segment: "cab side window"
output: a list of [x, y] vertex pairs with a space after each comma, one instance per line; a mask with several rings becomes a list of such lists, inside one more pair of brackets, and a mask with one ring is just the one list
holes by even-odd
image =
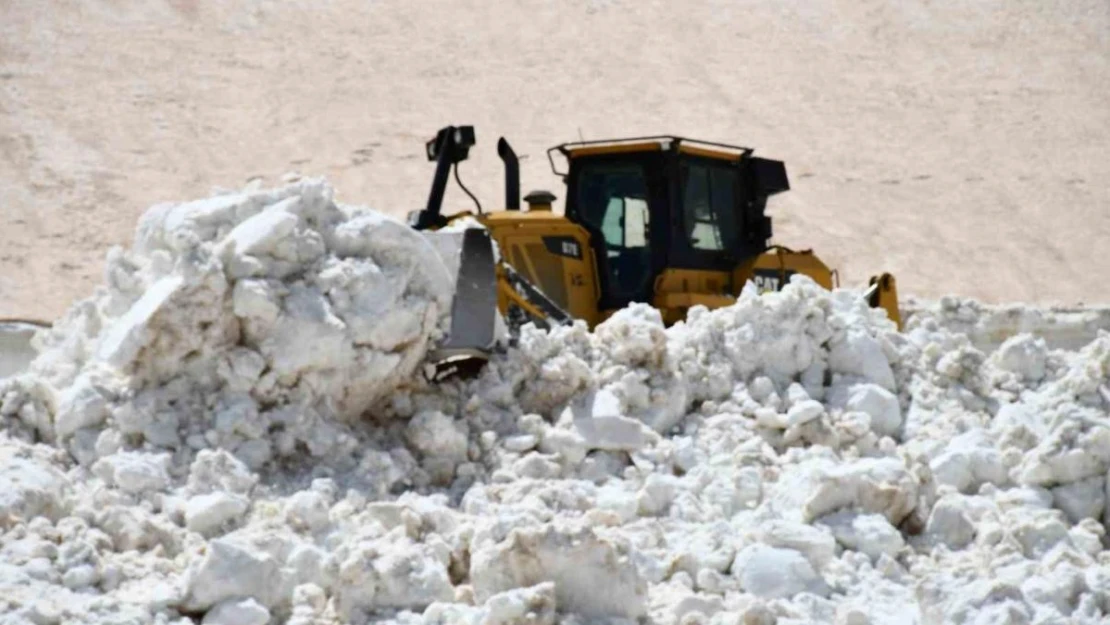
[[739, 173], [737, 168], [726, 165], [708, 164], [686, 161], [681, 164], [683, 203], [683, 219], [684, 233], [690, 246], [695, 250], [712, 251], [723, 251], [736, 245], [736, 189]]

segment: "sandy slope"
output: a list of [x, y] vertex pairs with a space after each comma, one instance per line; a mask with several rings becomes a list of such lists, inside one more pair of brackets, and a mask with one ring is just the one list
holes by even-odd
[[[258, 175], [272, 182], [288, 170], [325, 175], [339, 188], [342, 198], [402, 214], [423, 204], [431, 169], [421, 154], [423, 140], [447, 123], [476, 123], [481, 147], [462, 173], [489, 206], [499, 199], [501, 179], [493, 144], [504, 133], [524, 156], [524, 186], [559, 189], [542, 152], [559, 141], [664, 131], [745, 143], [788, 163], [795, 189], [774, 204], [780, 242], [816, 248], [854, 282], [881, 268], [897, 271], [904, 291], [929, 297], [951, 292], [998, 300], [1107, 303], [1103, 277], [1110, 268], [1110, 96], [1110, 6], [1103, 0], [982, 1], [959, 6], [927, 1], [696, 2], [491, 0], [267, 2], [6, 0], [0, 3], [0, 315], [53, 317], [96, 285], [107, 246], [129, 242], [136, 217], [151, 203], [201, 195], [213, 186], [238, 186]], [[462, 206], [463, 196], [453, 189], [448, 200]]]

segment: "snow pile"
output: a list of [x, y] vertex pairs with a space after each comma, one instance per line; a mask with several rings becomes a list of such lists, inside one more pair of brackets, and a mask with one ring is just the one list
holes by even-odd
[[15, 415], [39, 437], [69, 449], [80, 462], [88, 464], [123, 447], [153, 447], [175, 453], [212, 447], [229, 449], [254, 468], [274, 458], [347, 453], [353, 440], [343, 426], [411, 375], [442, 328], [449, 310], [453, 278], [427, 240], [401, 223], [365, 209], [337, 206], [322, 181], [308, 181], [273, 191], [221, 195], [187, 204], [155, 206], [142, 217], [132, 251], [113, 250], [106, 270], [107, 286], [74, 308], [41, 340], [41, 351], [28, 380], [10, 385], [0, 415]]
[[1081, 348], [1101, 330], [1110, 331], [1110, 307], [1058, 307], [1042, 308], [1019, 305], [991, 305], [964, 298], [950, 296], [934, 301], [921, 302], [908, 297], [903, 307], [903, 315], [908, 330], [923, 324], [936, 323], [953, 332], [967, 335], [974, 346], [983, 351], [994, 351], [1007, 339], [1019, 334], [1033, 334], [1046, 340], [1050, 347], [1073, 350]]
[[4, 383], [0, 442], [0, 612], [11, 623], [101, 622], [243, 624], [283, 623], [732, 625], [736, 623], [1098, 623], [1110, 618], [1110, 571], [1104, 525], [1110, 518], [1110, 333], [1096, 333], [1077, 350], [1060, 350], [1029, 334], [1011, 337], [989, 353], [941, 320], [919, 318], [905, 334], [850, 292], [826, 292], [804, 278], [768, 296], [748, 291], [728, 309], [691, 311], [687, 321], [665, 329], [656, 310], [635, 304], [589, 332], [583, 324], [543, 332], [526, 327], [515, 347], [494, 358], [479, 378], [429, 387], [415, 371], [442, 324], [449, 290], [422, 253], [422, 239], [369, 211], [334, 206], [322, 184], [306, 184], [156, 209], [143, 219], [134, 251], [112, 257], [107, 289], [75, 308], [50, 336], [31, 373]]

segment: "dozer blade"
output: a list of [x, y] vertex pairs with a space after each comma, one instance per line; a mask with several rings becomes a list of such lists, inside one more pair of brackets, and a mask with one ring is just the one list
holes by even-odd
[[429, 362], [433, 368], [430, 379], [438, 381], [457, 376], [470, 377], [480, 371], [487, 361], [494, 342], [497, 311], [496, 273], [492, 243], [487, 230], [476, 228], [465, 230], [463, 236], [451, 312], [450, 330], [447, 339], [429, 354]]

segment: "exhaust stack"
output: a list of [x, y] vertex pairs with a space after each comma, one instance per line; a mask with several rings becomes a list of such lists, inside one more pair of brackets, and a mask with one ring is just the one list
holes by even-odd
[[506, 139], [502, 138], [498, 140], [497, 151], [504, 164], [505, 174], [505, 209], [515, 211], [520, 209], [520, 190], [518, 157]]

